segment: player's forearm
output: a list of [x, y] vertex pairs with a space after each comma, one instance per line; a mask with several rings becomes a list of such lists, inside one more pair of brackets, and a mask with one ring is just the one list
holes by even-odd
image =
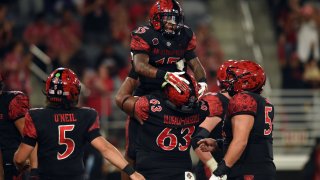
[[106, 159], [115, 166], [120, 169], [122, 169], [127, 165], [129, 164], [124, 158], [122, 155], [111, 143], [107, 142], [107, 146], [105, 150], [102, 153], [103, 157]]
[[138, 74], [151, 78], [156, 78], [157, 73], [158, 69], [153, 66], [149, 64], [149, 59], [147, 55], [142, 54], [138, 54], [134, 56], [134, 62], [133, 60], [135, 70]]
[[205, 164], [206, 164], [206, 162], [210, 160], [212, 158], [213, 158], [210, 152], [202, 152], [199, 147], [195, 149], [195, 152], [199, 159]]
[[238, 139], [240, 140], [233, 139], [230, 144], [230, 146], [229, 146], [225, 156], [224, 157], [225, 162], [228, 167], [231, 167], [238, 161], [246, 147], [247, 143], [247, 141]]
[[127, 77], [123, 83], [122, 84], [115, 97], [115, 99], [117, 106], [121, 109], [123, 109], [123, 106], [127, 98], [131, 97], [134, 90], [137, 84], [137, 80], [133, 79], [134, 78]]
[[195, 77], [195, 78], [198, 82], [206, 78], [206, 74], [204, 69], [198, 58], [195, 58], [188, 61], [189, 66], [193, 72]]
[[123, 103], [122, 106], [122, 110], [127, 114], [130, 116], [134, 116], [134, 114], [135, 104], [138, 99], [138, 97], [136, 97], [130, 96], [132, 97], [128, 97]]

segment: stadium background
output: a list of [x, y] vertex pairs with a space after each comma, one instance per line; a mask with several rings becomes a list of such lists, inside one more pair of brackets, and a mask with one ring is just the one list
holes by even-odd
[[[257, 61], [265, 68], [268, 78], [264, 93], [275, 104], [276, 112], [274, 127], [274, 148], [275, 160], [278, 171], [278, 179], [308, 179], [305, 175], [315, 172], [320, 173], [320, 152], [317, 141], [320, 134], [320, 95], [319, 90], [320, 84], [319, 53], [320, 1], [315, 0], [180, 0], [185, 13], [185, 23], [193, 29], [197, 37], [197, 53], [206, 71], [210, 91], [217, 91], [215, 76], [216, 69], [225, 59], [251, 59]], [[0, 0], [0, 68], [5, 78], [6, 88], [10, 90], [21, 90], [29, 95], [32, 107], [39, 107], [44, 105], [44, 96], [42, 95], [43, 81], [52, 69], [62, 66], [70, 68], [79, 75], [83, 84], [81, 100], [81, 105], [95, 108], [100, 114], [103, 134], [119, 149], [124, 150], [124, 131], [125, 115], [115, 106], [114, 95], [127, 74], [130, 64], [130, 31], [136, 27], [147, 22], [149, 8], [154, 1], [149, 0]], [[87, 172], [92, 172], [102, 179], [117, 179], [118, 175], [117, 171], [106, 162], [95, 163], [94, 158], [100, 158], [90, 151], [86, 159], [87, 167]]]

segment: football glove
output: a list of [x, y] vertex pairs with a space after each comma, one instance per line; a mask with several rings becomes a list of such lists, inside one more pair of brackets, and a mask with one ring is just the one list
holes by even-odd
[[186, 91], [189, 87], [188, 85], [190, 84], [189, 81], [182, 77], [179, 76], [182, 75], [186, 72], [166, 72], [166, 73], [164, 77], [165, 82], [162, 85], [163, 88], [168, 82], [171, 85], [180, 93], [183, 91]]
[[198, 95], [199, 99], [204, 95], [204, 94], [207, 90], [207, 83], [205, 82], [198, 82], [199, 88], [198, 92], [199, 96]]
[[32, 180], [39, 180], [40, 179], [39, 174], [39, 172], [37, 168], [33, 168], [30, 170], [29, 179]]
[[220, 177], [224, 176], [222, 175], [227, 175], [230, 171], [231, 168], [227, 166], [224, 160], [223, 160], [219, 163], [218, 164], [218, 168], [217, 166], [216, 170], [213, 171], [213, 175]]

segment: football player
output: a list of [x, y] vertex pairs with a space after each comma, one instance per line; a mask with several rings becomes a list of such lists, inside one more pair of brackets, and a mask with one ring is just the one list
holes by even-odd
[[196, 176], [197, 180], [206, 180], [211, 177], [213, 170], [215, 170], [217, 162], [221, 161], [223, 157], [222, 149], [218, 147], [212, 155], [211, 155], [206, 152], [202, 152], [199, 148], [197, 142], [202, 139], [210, 137], [216, 139], [221, 142], [222, 140], [222, 126], [224, 117], [225, 117], [229, 101], [231, 97], [226, 90], [228, 87], [228, 83], [225, 81], [227, 77], [226, 69], [233, 66], [238, 61], [232, 60], [227, 60], [220, 66], [217, 72], [217, 83], [220, 89], [220, 92], [214, 93], [209, 92], [204, 95], [203, 100], [211, 103], [210, 109], [211, 113], [211, 118], [208, 118], [203, 122], [200, 125], [197, 132], [192, 139], [192, 144], [193, 148], [200, 159], [196, 167]]
[[[227, 114], [223, 127], [223, 133], [225, 137], [223, 144], [224, 155], [223, 160], [219, 162], [218, 166], [213, 172], [212, 178], [220, 177], [227, 174], [228, 179], [243, 179], [266, 180], [275, 180], [276, 168], [273, 159], [273, 142], [272, 133], [273, 129], [274, 107], [269, 100], [262, 96], [261, 95], [266, 79], [265, 73], [262, 67], [258, 64], [252, 61], [246, 60], [241, 60], [235, 67], [229, 68], [226, 70], [229, 87], [227, 90], [232, 97], [229, 102]], [[213, 150], [213, 147], [216, 147], [217, 143], [214, 139], [206, 138], [198, 142], [200, 149], [204, 151]]]
[[27, 112], [25, 126], [23, 130], [24, 137], [17, 151], [14, 156], [14, 162], [19, 171], [25, 166], [26, 160], [36, 144], [38, 144], [38, 167], [40, 179], [61, 180], [84, 180], [84, 174], [83, 153], [86, 142], [90, 142], [92, 146], [96, 148], [102, 155], [114, 165], [129, 175], [131, 179], [144, 180], [145, 178], [131, 167], [116, 148], [104, 138], [100, 134], [99, 118], [97, 113], [94, 109], [84, 107], [80, 108], [76, 107], [79, 98], [80, 90], [80, 82], [74, 72], [66, 68], [58, 68], [51, 73], [47, 79], [45, 91], [47, 102], [47, 106], [43, 108], [32, 109]]
[[[135, 117], [142, 123], [137, 132], [136, 151], [137, 157], [136, 166], [147, 179], [182, 179], [195, 178], [189, 173], [191, 166], [191, 161], [189, 151], [191, 141], [191, 137], [196, 130], [198, 125], [204, 120], [209, 122], [213, 120], [214, 111], [211, 107], [215, 107], [215, 103], [214, 98], [203, 98], [197, 102], [197, 90], [192, 90], [197, 88], [197, 84], [191, 76], [187, 75], [183, 76], [191, 83], [189, 90], [179, 94], [174, 87], [167, 83], [163, 92], [155, 92], [145, 96], [137, 97], [131, 95], [134, 89], [136, 83], [132, 71], [131, 71], [128, 78], [123, 83], [115, 99], [121, 96], [126, 99], [123, 104], [119, 105], [128, 115]], [[195, 124], [187, 124], [193, 122]], [[182, 125], [184, 121], [185, 126]], [[209, 95], [205, 97], [211, 97]]]
[[[188, 87], [189, 82], [181, 76], [187, 69], [187, 65], [192, 70], [200, 88], [199, 89], [199, 96], [200, 98], [207, 89], [206, 77], [204, 69], [195, 53], [196, 43], [196, 37], [192, 30], [184, 24], [183, 19], [184, 18], [182, 9], [179, 3], [175, 0], [158, 0], [152, 6], [149, 13], [149, 25], [138, 27], [131, 34], [131, 50], [133, 62], [133, 66], [135, 70], [139, 75], [140, 84], [135, 91], [135, 95], [140, 96], [145, 95], [153, 91], [161, 90], [161, 86], [164, 81], [170, 83], [178, 92], [185, 91]], [[126, 158], [135, 161], [135, 151], [134, 144], [136, 131], [138, 124], [136, 120], [128, 120], [127, 124], [127, 145]]]
[[[22, 179], [22, 173], [18, 172], [14, 165], [13, 160], [13, 156], [19, 145], [21, 141], [23, 128], [25, 123], [25, 119], [24, 116], [29, 109], [29, 100], [27, 96], [23, 92], [17, 91], [3, 91], [4, 85], [2, 77], [0, 72], [0, 142], [1, 152], [3, 159], [3, 163], [0, 165], [4, 168], [5, 179], [18, 179], [16, 180]], [[36, 168], [37, 164], [36, 163], [36, 154], [34, 153], [30, 160], [31, 166], [32, 168]]]
[[188, 82], [180, 75], [187, 70], [187, 65], [191, 68], [199, 85], [199, 92], [200, 96], [204, 93], [207, 87], [206, 81], [205, 72], [199, 60], [194, 51], [196, 47], [196, 37], [192, 30], [183, 23], [183, 13], [180, 4], [175, 0], [157, 0], [151, 8], [149, 15], [149, 20], [150, 24], [146, 26], [142, 26], [133, 31], [131, 35], [131, 50], [133, 57], [133, 65], [136, 71], [140, 76], [141, 85], [137, 88], [137, 92], [144, 94], [161, 88], [161, 84], [165, 81], [169, 83], [176, 88], [178, 92], [186, 90]]

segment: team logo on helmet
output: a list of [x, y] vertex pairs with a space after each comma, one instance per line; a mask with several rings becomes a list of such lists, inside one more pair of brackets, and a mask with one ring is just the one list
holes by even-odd
[[49, 76], [46, 81], [46, 93], [47, 99], [51, 102], [66, 102], [62, 100], [65, 100], [69, 102], [77, 102], [79, 97], [81, 86], [80, 87], [80, 82], [76, 74], [71, 70], [67, 68], [58, 68], [52, 72]]

